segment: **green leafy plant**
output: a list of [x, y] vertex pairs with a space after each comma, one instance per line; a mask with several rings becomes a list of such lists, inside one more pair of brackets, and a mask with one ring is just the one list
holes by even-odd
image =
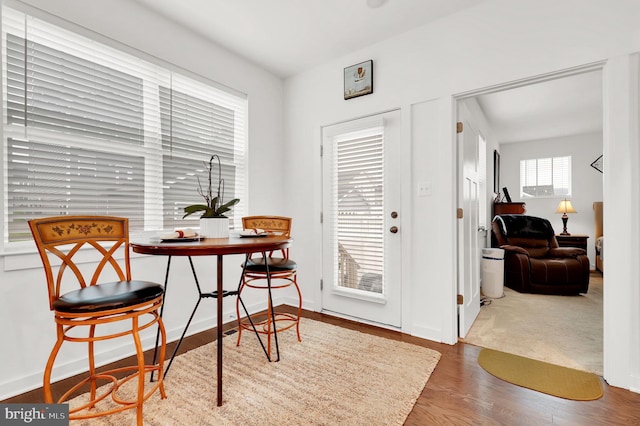
[[[208, 184], [206, 192], [203, 188], [198, 176], [198, 194], [204, 198], [206, 204], [196, 204], [185, 207], [183, 219], [192, 214], [199, 212], [203, 212], [200, 218], [209, 218], [226, 217], [225, 213], [231, 210], [232, 207], [237, 204], [240, 200], [236, 198], [225, 203], [222, 196], [224, 192], [224, 181], [222, 178], [222, 173], [220, 157], [216, 154], [213, 154], [208, 163], [204, 163], [208, 171]], [[218, 168], [218, 178], [216, 195], [214, 198], [212, 177], [214, 162], [217, 159]]]

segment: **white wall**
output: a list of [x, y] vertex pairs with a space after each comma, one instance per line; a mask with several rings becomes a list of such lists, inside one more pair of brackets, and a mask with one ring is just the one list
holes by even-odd
[[[335, 60], [286, 80], [284, 87], [277, 78], [158, 17], [147, 14], [133, 1], [105, 0], [81, 8], [75, 0], [32, 0], [28, 2], [118, 40], [249, 94], [250, 212], [272, 210], [293, 216], [296, 241], [291, 253], [299, 263], [299, 279], [307, 308], [321, 309], [319, 294], [321, 230], [319, 220], [321, 195], [319, 146], [321, 126], [400, 107], [404, 130], [400, 148], [407, 167], [403, 176], [402, 226], [404, 262], [402, 278], [403, 298], [403, 331], [450, 343], [456, 341], [455, 163], [454, 132], [455, 110], [452, 95], [598, 61], [604, 61], [605, 114], [604, 153], [608, 175], [604, 176], [605, 230], [609, 239], [606, 279], [616, 285], [605, 288], [605, 377], [612, 385], [640, 389], [640, 321], [637, 314], [640, 246], [639, 227], [634, 218], [640, 206], [638, 160], [638, 63], [628, 54], [640, 50], [640, 3], [635, 0], [540, 0], [534, 1], [490, 0], [476, 7]], [[42, 367], [52, 345], [52, 323], [39, 269], [6, 271], [8, 256], [0, 257], [0, 340], [6, 345], [0, 355], [0, 398], [40, 385]], [[374, 59], [375, 93], [344, 102], [342, 95], [342, 68], [369, 59]], [[162, 280], [163, 263], [156, 259], [145, 258], [135, 260], [134, 273], [149, 279]], [[185, 291], [181, 299], [172, 299], [185, 311], [193, 301], [189, 280], [177, 286]], [[417, 200], [415, 183], [427, 180], [433, 183], [433, 196]], [[189, 275], [183, 267], [175, 276]], [[177, 321], [170, 319], [167, 324], [175, 329]], [[212, 268], [204, 258], [199, 266]], [[233, 279], [232, 266], [225, 269]]]
[[[321, 126], [397, 108], [401, 108], [404, 128], [401, 147], [405, 163], [412, 168], [403, 177], [402, 229], [404, 262], [402, 278], [404, 309], [402, 331], [449, 343], [456, 342], [456, 224], [455, 217], [456, 181], [454, 137], [455, 107], [452, 96], [604, 60], [606, 125], [604, 138], [605, 161], [615, 161], [615, 187], [605, 179], [604, 191], [606, 232], [610, 238], [628, 238], [627, 227], [631, 220], [618, 221], [613, 215], [638, 207], [637, 150], [630, 149], [637, 144], [637, 119], [630, 107], [630, 99], [638, 96], [630, 88], [636, 78], [628, 54], [640, 49], [640, 35], [637, 24], [640, 13], [640, 3], [633, 0], [568, 0], [560, 2], [553, 0], [529, 1], [494, 0], [345, 56], [288, 79], [285, 86], [285, 141], [289, 164], [289, 193], [298, 195], [287, 200], [287, 209], [295, 219], [296, 253], [306, 306], [321, 309], [321, 295], [318, 283], [321, 277], [321, 227], [319, 221], [321, 191], [319, 146]], [[609, 251], [607, 280], [617, 283], [605, 297], [605, 376], [610, 383], [624, 387], [640, 387], [638, 379], [640, 322], [632, 314], [639, 300], [626, 298], [632, 290], [630, 283], [638, 281], [638, 268], [632, 266], [640, 254], [637, 244], [626, 243], [616, 250], [616, 260]], [[346, 101], [342, 97], [342, 68], [368, 59], [374, 62], [374, 94]], [[414, 189], [419, 181], [432, 181], [434, 195], [419, 200]], [[617, 270], [609, 262], [626, 264]]]
[[588, 252], [592, 269], [595, 268], [594, 216], [592, 207], [593, 201], [602, 201], [603, 174], [589, 165], [602, 153], [603, 141], [601, 132], [582, 135], [575, 135], [550, 139], [515, 143], [500, 144], [501, 162], [501, 184], [509, 189], [512, 200], [526, 202], [527, 214], [540, 217], [547, 218], [552, 224], [556, 233], [562, 232], [563, 226], [560, 214], [554, 213], [561, 199], [557, 198], [521, 199], [519, 195], [519, 168], [520, 160], [539, 158], [566, 156], [572, 156], [572, 193], [570, 200], [577, 213], [568, 215], [568, 233], [588, 235]]
[[[114, 40], [208, 79], [247, 94], [249, 101], [248, 151], [249, 155], [249, 184], [247, 197], [249, 213], [284, 214], [283, 136], [283, 83], [281, 79], [215, 45], [208, 42], [158, 16], [149, 13], [135, 2], [124, 0], [103, 0], [81, 5], [75, 0], [29, 0], [28, 3], [106, 37], [104, 41]], [[34, 254], [6, 252], [0, 254], [0, 339], [3, 348], [0, 352], [0, 400], [41, 386], [42, 372], [55, 339], [53, 316], [49, 310], [43, 272], [39, 258]], [[173, 258], [165, 315], [165, 322], [169, 335], [178, 338], [197, 298], [187, 259]], [[58, 358], [54, 379], [86, 369], [85, 345], [66, 345]], [[134, 278], [163, 282], [166, 258], [137, 256], [132, 265]], [[214, 290], [215, 262], [214, 258], [197, 258], [195, 262], [203, 290]], [[196, 331], [215, 326], [215, 304], [213, 298], [203, 301], [191, 331]], [[225, 260], [226, 288], [236, 289], [242, 259], [228, 256]], [[98, 345], [98, 358], [105, 361], [116, 359], [131, 352], [131, 346], [117, 347], [111, 344]], [[225, 299], [225, 321], [235, 312], [234, 299]], [[153, 342], [152, 336], [147, 334], [147, 347]], [[256, 301], [248, 299], [250, 305]]]

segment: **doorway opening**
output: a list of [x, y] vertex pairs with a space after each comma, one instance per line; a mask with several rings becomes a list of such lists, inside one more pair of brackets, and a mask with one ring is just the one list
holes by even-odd
[[[595, 269], [595, 232], [593, 203], [603, 200], [602, 175], [590, 165], [603, 152], [603, 128], [602, 63], [589, 66], [462, 94], [455, 98], [458, 112], [463, 108], [467, 113], [465, 119], [486, 139], [487, 182], [494, 182], [494, 150], [500, 154], [500, 188], [493, 193], [493, 185], [486, 185], [488, 191], [481, 195], [487, 202], [486, 212], [487, 223], [478, 223], [479, 227], [490, 229], [494, 200], [504, 197], [502, 188], [507, 187], [513, 201], [526, 202], [526, 214], [550, 219], [557, 235], [562, 229], [560, 216], [555, 214], [558, 197], [529, 198], [522, 191], [519, 166], [521, 160], [529, 156], [533, 158], [554, 157], [559, 151], [573, 158], [573, 191], [571, 195], [572, 202], [578, 213], [570, 216], [570, 232], [587, 236], [591, 270]], [[482, 299], [484, 304], [466, 336], [460, 334], [461, 341], [602, 374], [603, 347], [602, 342], [603, 317], [602, 312], [602, 274], [594, 270], [591, 275], [590, 291], [582, 296], [553, 296], [522, 294], [505, 287], [505, 299]], [[582, 335], [585, 347], [576, 351], [549, 337], [563, 336], [564, 332], [571, 336]], [[558, 321], [544, 309], [548, 298], [553, 306], [564, 298], [565, 303], [558, 306]], [[580, 306], [571, 307], [575, 301], [585, 301], [594, 308], [580, 315]], [[586, 318], [562, 324], [561, 319], [572, 318], [572, 313]], [[588, 359], [575, 362], [578, 352], [588, 352]], [[459, 250], [459, 262], [469, 262], [463, 257], [470, 254]], [[458, 179], [463, 180], [462, 171], [458, 169]], [[535, 320], [527, 319], [525, 314], [530, 314]], [[472, 227], [460, 227], [461, 232]], [[464, 236], [459, 236], [458, 241], [464, 240]], [[506, 315], [493, 315], [497, 312]]]

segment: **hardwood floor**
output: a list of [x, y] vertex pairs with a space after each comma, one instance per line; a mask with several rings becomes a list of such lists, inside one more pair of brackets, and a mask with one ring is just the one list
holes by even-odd
[[[404, 341], [437, 350], [442, 354], [440, 361], [404, 425], [577, 425], [640, 425], [640, 394], [609, 386], [603, 381], [605, 395], [599, 400], [587, 402], [572, 401], [554, 397], [509, 384], [486, 373], [477, 363], [477, 357], [481, 348], [467, 344], [445, 345], [399, 333], [322, 314], [305, 311], [303, 316], [316, 320], [396, 340]], [[215, 330], [210, 330], [187, 338], [183, 343], [180, 353], [215, 340]], [[1, 402], [42, 402], [42, 391], [38, 389]], [[168, 354], [172, 353], [173, 345], [169, 345]]]

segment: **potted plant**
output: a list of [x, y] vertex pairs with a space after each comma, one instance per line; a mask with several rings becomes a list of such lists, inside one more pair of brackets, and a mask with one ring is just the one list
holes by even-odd
[[[224, 214], [232, 209], [240, 200], [236, 198], [225, 203], [223, 199], [224, 187], [224, 181], [222, 178], [222, 174], [220, 157], [215, 153], [205, 165], [208, 171], [208, 185], [205, 192], [198, 176], [198, 192], [205, 200], [205, 204], [196, 204], [185, 207], [183, 219], [197, 212], [203, 212], [200, 218], [200, 236], [206, 238], [225, 238], [229, 236], [229, 218]], [[218, 178], [216, 192], [214, 197], [212, 176], [214, 163], [217, 159], [218, 167]]]

